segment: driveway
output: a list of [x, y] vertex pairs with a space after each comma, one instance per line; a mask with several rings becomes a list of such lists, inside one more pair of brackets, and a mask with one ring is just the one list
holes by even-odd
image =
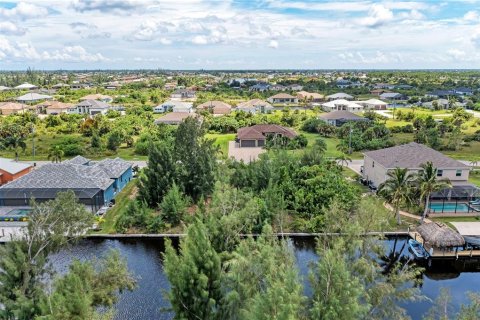
[[347, 167], [358, 174], [361, 175], [361, 174], [360, 170], [364, 163], [364, 160], [362, 159], [355, 159], [357, 160], [352, 160], [352, 161], [348, 163]]
[[468, 112], [472, 114], [474, 114], [472, 115], [476, 118], [480, 118], [480, 112], [471, 110], [465, 110]]
[[391, 112], [392, 111], [386, 110], [374, 110], [374, 112], [376, 112], [378, 114], [387, 118], [393, 118], [393, 116]]
[[266, 150], [260, 147], [245, 147], [243, 148], [237, 147], [235, 141], [229, 141], [228, 156], [229, 158], [233, 158], [238, 161], [243, 161], [246, 163], [257, 160], [260, 154], [264, 153]]

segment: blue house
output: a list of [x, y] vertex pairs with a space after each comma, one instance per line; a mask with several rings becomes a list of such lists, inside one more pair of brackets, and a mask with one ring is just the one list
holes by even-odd
[[92, 212], [96, 212], [101, 207], [110, 203], [132, 178], [132, 164], [119, 158], [113, 159], [107, 159], [100, 161], [92, 161], [80, 156], [60, 163], [53, 163], [44, 165], [17, 179], [0, 187], [0, 206], [28, 206], [31, 198], [39, 202], [51, 200], [55, 198], [57, 193], [69, 190], [72, 190], [76, 195], [80, 203], [85, 204]]

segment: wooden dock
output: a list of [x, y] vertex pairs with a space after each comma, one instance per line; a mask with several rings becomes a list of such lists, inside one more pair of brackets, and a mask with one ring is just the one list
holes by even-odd
[[430, 255], [431, 258], [436, 259], [448, 259], [471, 258], [480, 258], [480, 250], [472, 250], [474, 249], [466, 250], [460, 250], [462, 251], [455, 250], [449, 251], [451, 250], [442, 250], [437, 248], [433, 248], [427, 244], [419, 233], [415, 231], [410, 231], [409, 236], [423, 245], [426, 250]]

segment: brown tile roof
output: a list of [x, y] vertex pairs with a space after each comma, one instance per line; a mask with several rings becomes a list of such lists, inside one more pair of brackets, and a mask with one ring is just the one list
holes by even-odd
[[91, 95], [87, 95], [79, 99], [80, 101], [87, 100], [99, 100], [110, 99], [114, 99], [110, 96], [101, 94], [89, 94]]
[[242, 102], [237, 104], [237, 107], [241, 108], [245, 108], [258, 106], [273, 107], [269, 103], [263, 100], [259, 99], [253, 99], [248, 101]]
[[433, 162], [433, 166], [441, 169], [446, 168], [456, 168], [463, 169], [469, 167], [461, 162], [448, 157], [441, 153], [424, 145], [413, 142], [406, 144], [374, 151], [365, 152], [364, 155], [371, 158], [386, 168], [394, 168], [398, 167], [403, 168], [416, 169], [420, 168], [420, 165], [429, 161]]
[[279, 125], [271, 124], [261, 124], [248, 127], [240, 128], [237, 132], [237, 138], [241, 140], [250, 139], [265, 139], [265, 134], [270, 133], [274, 133], [281, 134], [284, 136], [291, 138], [298, 136], [296, 132], [289, 128], [283, 127]]
[[0, 101], [0, 110], [4, 109], [9, 110], [20, 110], [29, 108], [26, 105], [18, 103], [12, 102], [7, 102], [1, 103]]
[[285, 93], [278, 93], [278, 94], [271, 96], [270, 99], [294, 99], [297, 98], [289, 94]]
[[43, 106], [47, 108], [48, 109], [66, 109], [74, 107], [72, 103], [65, 103], [58, 101], [47, 101], [42, 103], [37, 104], [37, 106]]
[[206, 102], [201, 104], [197, 106], [197, 109], [207, 109], [212, 108], [214, 114], [228, 114], [231, 110], [232, 106], [222, 101], [208, 101]]

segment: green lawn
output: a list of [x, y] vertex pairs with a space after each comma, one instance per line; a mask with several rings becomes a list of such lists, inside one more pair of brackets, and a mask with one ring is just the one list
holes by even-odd
[[133, 191], [136, 185], [136, 178], [127, 184], [124, 188], [115, 198], [115, 206], [109, 210], [107, 212], [103, 217], [104, 221], [100, 224], [101, 230], [93, 233], [99, 233], [106, 234], [115, 233], [115, 222], [118, 217], [120, 213], [126, 210], [127, 204], [133, 200], [129, 198]]
[[236, 134], [214, 134], [208, 133], [210, 134], [206, 134], [206, 137], [210, 139], [214, 139], [215, 141], [215, 145], [219, 145], [222, 155], [228, 156], [228, 145], [229, 141], [233, 141], [235, 138]]
[[480, 187], [480, 170], [475, 170], [477, 171], [472, 171], [470, 172], [469, 181], [470, 182]]
[[[336, 138], [327, 138], [323, 137], [318, 134], [301, 131], [300, 133], [306, 136], [308, 143], [307, 148], [312, 147], [317, 139], [321, 139], [325, 141], [327, 145], [327, 149], [325, 153], [325, 157], [335, 158], [341, 155], [342, 153], [343, 152], [337, 150], [336, 148], [340, 141], [340, 139]], [[362, 159], [363, 155], [359, 152], [353, 152], [350, 158], [355, 159]]]

